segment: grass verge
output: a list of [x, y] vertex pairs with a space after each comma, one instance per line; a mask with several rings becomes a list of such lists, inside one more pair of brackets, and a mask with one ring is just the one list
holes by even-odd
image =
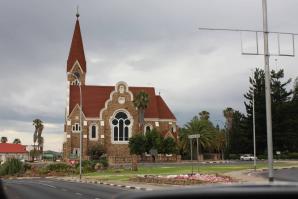
[[[94, 179], [105, 181], [128, 181], [132, 177], [139, 175], [166, 175], [183, 174], [187, 174], [192, 172], [192, 165], [172, 165], [170, 166], [150, 166], [152, 167], [144, 166], [139, 166], [137, 171], [133, 171], [126, 169], [108, 169], [104, 171], [99, 172], [95, 172], [84, 174], [85, 178]], [[219, 174], [223, 174], [228, 172], [251, 169], [253, 168], [252, 163], [246, 163], [248, 164], [240, 163], [242, 164], [222, 165], [201, 165], [199, 166], [194, 164], [193, 168], [193, 172], [196, 172], [212, 174], [218, 173]], [[294, 166], [298, 166], [298, 163], [283, 162], [279, 162], [274, 164], [275, 168], [281, 167]], [[258, 169], [267, 168], [267, 163], [258, 163], [257, 166]]]

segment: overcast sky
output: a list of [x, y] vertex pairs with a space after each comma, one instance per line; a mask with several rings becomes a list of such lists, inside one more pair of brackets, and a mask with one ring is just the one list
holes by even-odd
[[[199, 112], [205, 110], [210, 112], [212, 121], [221, 125], [224, 121], [222, 110], [226, 107], [232, 107], [245, 113], [243, 94], [248, 90], [248, 77], [253, 67], [263, 67], [263, 56], [241, 56], [240, 34], [235, 32], [199, 31], [197, 27], [234, 28], [262, 30], [261, 0], [92, 0], [77, 1], [73, 0], [53, 0], [49, 1], [31, 0], [22, 1], [12, 0], [0, 0], [0, 92], [0, 136], [7, 136], [11, 143], [15, 137], [20, 138], [23, 144], [32, 144], [33, 127], [32, 119], [41, 118], [46, 123], [43, 135], [45, 139], [45, 149], [62, 150], [64, 113], [66, 97], [66, 63], [75, 22], [76, 6], [79, 4], [80, 22], [87, 62], [87, 84], [102, 85], [114, 85], [119, 81], [125, 81], [131, 86], [153, 86], [160, 93], [176, 116], [181, 126]], [[269, 31], [298, 32], [298, 0], [268, 0], [268, 9]], [[271, 69], [283, 67], [287, 78], [295, 78], [298, 74], [297, 57], [270, 57]], [[252, 34], [243, 34], [242, 38], [245, 50], [252, 52], [255, 48], [255, 41]], [[288, 36], [283, 36], [282, 51], [290, 51]], [[270, 38], [270, 51], [276, 52], [276, 35]], [[260, 39], [260, 50], [262, 50], [262, 40]]]

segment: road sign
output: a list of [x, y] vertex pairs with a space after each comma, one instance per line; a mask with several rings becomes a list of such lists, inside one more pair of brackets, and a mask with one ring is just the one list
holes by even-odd
[[200, 138], [200, 134], [192, 134], [194, 135], [189, 135], [188, 137], [189, 139]]

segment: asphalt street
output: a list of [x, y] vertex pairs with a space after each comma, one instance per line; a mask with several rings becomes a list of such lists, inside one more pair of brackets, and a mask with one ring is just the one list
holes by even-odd
[[[278, 181], [296, 182], [298, 182], [298, 168], [293, 168], [289, 169], [286, 169], [274, 170], [274, 179]], [[262, 172], [261, 175], [265, 177], [269, 176], [268, 175], [268, 172]]]
[[[165, 162], [147, 163], [149, 162], [143, 163], [145, 162], [138, 163], [139, 166], [149, 167], [164, 166], [170, 167], [172, 166], [174, 167], [178, 165], [180, 166], [182, 165], [186, 166], [197, 165], [203, 166], [218, 165], [235, 165], [244, 164], [253, 165], [253, 161], [244, 161], [236, 160], [218, 161], [200, 161], [194, 160], [191, 162], [192, 161], [174, 162]], [[257, 163], [265, 163], [268, 161], [264, 160], [257, 160]], [[127, 164], [121, 164], [121, 166], [125, 166], [130, 167], [131, 165], [131, 163]], [[115, 166], [117, 166], [116, 164]]]
[[135, 191], [123, 188], [97, 184], [90, 184], [71, 182], [60, 181], [51, 179], [24, 179], [20, 180], [14, 179], [12, 180], [2, 180], [2, 188], [7, 199], [61, 199], [59, 198], [66, 199], [102, 199], [113, 198], [118, 194], [124, 192], [131, 191]]

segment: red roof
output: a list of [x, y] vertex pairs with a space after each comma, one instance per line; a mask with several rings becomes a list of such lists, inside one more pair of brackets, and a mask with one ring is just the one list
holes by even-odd
[[86, 62], [84, 52], [83, 43], [80, 28], [79, 20], [77, 18], [76, 22], [72, 40], [69, 54], [67, 62], [67, 72], [69, 72], [73, 66], [76, 61], [77, 59], [83, 71], [86, 72]]
[[[99, 117], [100, 110], [105, 107], [105, 103], [109, 98], [111, 92], [116, 88], [113, 86], [90, 86], [82, 85], [83, 107], [83, 111], [86, 117]], [[145, 111], [145, 118], [173, 119], [176, 119], [174, 115], [161, 97], [155, 95], [155, 89], [152, 87], [129, 87], [129, 90], [135, 95], [141, 91], [146, 92], [149, 96], [149, 104]], [[70, 113], [77, 104], [79, 104], [79, 86], [70, 86], [70, 102], [69, 106]]]
[[26, 148], [26, 147], [20, 144], [3, 143], [2, 143], [0, 143], [0, 153], [27, 153]]

